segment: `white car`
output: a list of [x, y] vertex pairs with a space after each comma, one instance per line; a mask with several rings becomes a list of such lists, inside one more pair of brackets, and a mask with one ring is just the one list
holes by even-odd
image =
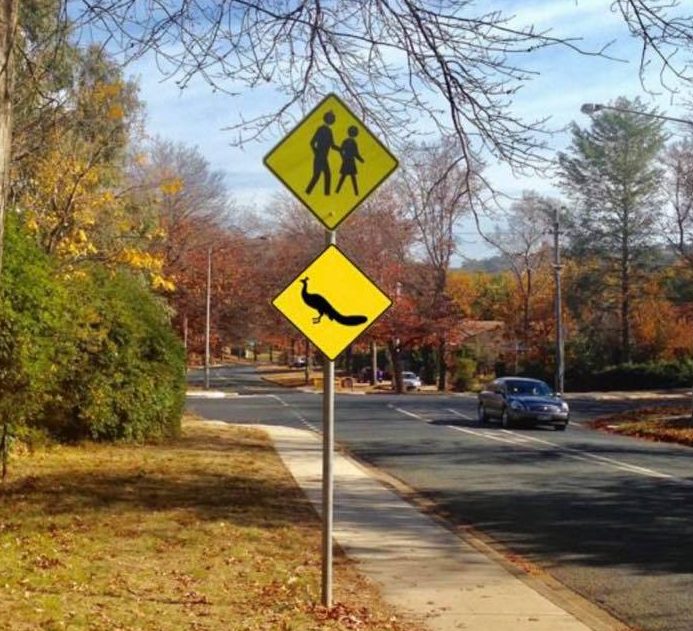
[[407, 371], [402, 371], [402, 378], [403, 388], [406, 390], [417, 390], [421, 388], [422, 384], [420, 377], [413, 372]]

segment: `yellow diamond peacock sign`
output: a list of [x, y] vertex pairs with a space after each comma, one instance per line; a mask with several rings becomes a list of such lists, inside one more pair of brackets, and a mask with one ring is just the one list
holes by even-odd
[[391, 306], [391, 300], [352, 262], [335, 245], [330, 245], [292, 281], [273, 301], [274, 306], [331, 361], [335, 359]]
[[336, 95], [330, 94], [313, 109], [287, 136], [265, 156], [264, 163], [282, 182], [329, 230], [333, 230], [389, 176], [398, 167], [398, 161]]

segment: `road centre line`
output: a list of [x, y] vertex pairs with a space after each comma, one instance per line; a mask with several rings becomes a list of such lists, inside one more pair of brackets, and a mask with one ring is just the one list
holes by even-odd
[[[648, 476], [666, 479], [674, 479], [674, 476], [656, 470], [627, 463], [611, 458], [572, 448], [563, 446], [539, 438], [527, 436], [527, 439], [534, 442], [563, 450], [572, 453], [581, 455], [602, 462], [613, 465], [615, 467]], [[500, 430], [506, 433], [515, 435], [514, 432], [507, 430]]]
[[401, 408], [396, 407], [392, 404], [388, 404], [388, 407], [398, 412], [424, 422], [429, 423], [432, 421], [427, 418], [412, 412], [410, 412]]
[[[649, 477], [664, 479], [676, 479], [671, 475], [644, 467], [634, 465], [596, 454], [564, 446], [545, 440], [529, 436], [521, 436], [515, 432], [508, 430], [499, 430], [505, 435], [519, 440], [506, 441], [517, 445], [540, 450], [540, 447], [532, 447], [529, 443], [535, 443], [553, 448], [564, 452], [574, 459], [589, 462], [595, 462], [601, 465]], [[481, 437], [501, 441], [500, 437], [490, 435], [484, 431], [449, 426], [453, 429]], [[452, 409], [447, 410], [466, 420], [473, 420]], [[689, 483], [685, 479], [680, 482]]]
[[[631, 464], [589, 452], [569, 447], [534, 437], [521, 435], [509, 430], [494, 430], [490, 431], [459, 427], [447, 424], [448, 428], [482, 438], [542, 452], [540, 445], [552, 448], [565, 453], [568, 457], [585, 462], [595, 463], [605, 467], [654, 478], [675, 480], [683, 484], [693, 486], [692, 482], [652, 469]], [[388, 404], [391, 409], [408, 416], [430, 424], [431, 419], [398, 407]], [[472, 421], [475, 420], [451, 408], [446, 408], [447, 411], [464, 420]]]
[[[387, 406], [398, 412], [429, 424], [432, 422], [429, 418], [423, 416], [397, 407], [391, 404]], [[513, 444], [517, 444], [516, 440], [504, 438], [490, 434], [483, 434], [483, 437], [500, 442]], [[467, 420], [472, 420], [450, 409], [448, 410], [459, 416], [461, 416]], [[452, 426], [445, 426], [461, 431], [465, 431], [464, 429]], [[469, 433], [476, 433], [470, 430], [469, 430]]]

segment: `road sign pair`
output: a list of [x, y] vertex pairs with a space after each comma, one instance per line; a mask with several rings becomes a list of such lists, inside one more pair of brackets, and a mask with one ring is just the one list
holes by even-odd
[[[337, 96], [330, 95], [322, 101], [276, 146], [265, 156], [264, 163], [328, 230], [333, 230], [397, 168], [398, 161]], [[392, 304], [388, 297], [334, 245], [330, 245], [273, 300], [274, 306], [329, 359], [333, 360], [383, 313]]]

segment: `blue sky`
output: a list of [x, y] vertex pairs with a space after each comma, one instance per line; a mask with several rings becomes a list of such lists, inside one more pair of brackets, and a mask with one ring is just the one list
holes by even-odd
[[[631, 38], [619, 17], [609, 11], [610, 0], [496, 0], [478, 3], [480, 13], [496, 7], [517, 18], [518, 24], [532, 23], [540, 30], [552, 28], [551, 35], [581, 37], [580, 47], [594, 51], [613, 40], [609, 53], [615, 57], [626, 59], [627, 63], [580, 55], [565, 48], [544, 49], [522, 58], [523, 65], [540, 73], [515, 96], [512, 109], [514, 113], [528, 120], [551, 115], [550, 127], [560, 130], [573, 120], [582, 125], [590, 123], [588, 117], [580, 113], [580, 104], [587, 102], [607, 102], [621, 95], [630, 97], [641, 96], [645, 102], [675, 115], [682, 113], [669, 94], [650, 96], [643, 92], [638, 76], [639, 42]], [[142, 99], [147, 103], [147, 133], [198, 147], [214, 169], [224, 172], [231, 192], [239, 203], [261, 210], [283, 187], [262, 165], [262, 158], [280, 139], [278, 135], [263, 142], [245, 144], [243, 150], [232, 146], [232, 134], [222, 129], [255, 112], [257, 104], [273, 97], [267, 93], [242, 93], [236, 97], [215, 93], [201, 81], [194, 81], [182, 92], [173, 81], [162, 82], [153, 58], [147, 57], [128, 69], [128, 73], [139, 79]], [[518, 196], [523, 189], [531, 188], [547, 194], [558, 194], [550, 179], [517, 176], [505, 165], [490, 161], [485, 175], [497, 189], [511, 196]], [[469, 222], [461, 228], [461, 253], [473, 258], [491, 254]], [[568, 135], [558, 132], [549, 139], [553, 149], [562, 151], [568, 143]], [[654, 90], [660, 87], [654, 75], [648, 83]]]

